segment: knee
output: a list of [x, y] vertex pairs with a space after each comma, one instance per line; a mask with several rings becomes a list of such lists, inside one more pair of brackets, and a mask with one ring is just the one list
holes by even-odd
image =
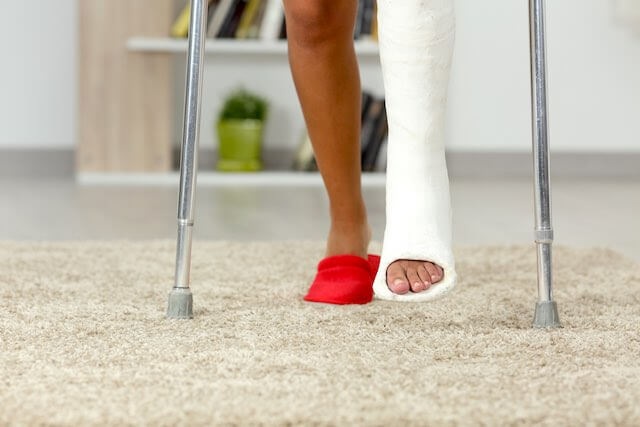
[[352, 36], [354, 17], [350, 10], [352, 1], [320, 0], [290, 0], [285, 2], [285, 6], [288, 37], [293, 41], [304, 46], [311, 47]]

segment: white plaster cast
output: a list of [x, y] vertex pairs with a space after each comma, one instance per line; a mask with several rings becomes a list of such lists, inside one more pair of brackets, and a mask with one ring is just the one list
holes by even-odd
[[[380, 51], [389, 127], [386, 192], [386, 222], [380, 266], [374, 281], [374, 290], [377, 299], [404, 301], [422, 301], [434, 299], [448, 292], [455, 286], [456, 276], [451, 240], [451, 215], [449, 183], [444, 150], [444, 118], [455, 31], [454, 0], [378, 0], [378, 24]], [[389, 264], [398, 259], [428, 260], [439, 265], [444, 269], [444, 279], [424, 292], [399, 295], [392, 293], [386, 284], [386, 270]]]

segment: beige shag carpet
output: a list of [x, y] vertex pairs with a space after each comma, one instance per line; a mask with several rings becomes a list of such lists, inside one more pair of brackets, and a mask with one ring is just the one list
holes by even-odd
[[548, 331], [530, 329], [535, 299], [535, 251], [533, 246], [460, 248], [457, 252], [459, 287], [448, 298], [434, 302], [413, 304], [377, 301], [365, 306], [335, 306], [306, 303], [301, 300], [323, 250], [322, 242], [237, 243], [225, 242], [196, 242], [193, 255], [193, 284], [196, 318], [190, 322], [164, 319], [166, 299], [173, 277], [174, 242], [50, 243], [0, 243], [0, 425], [239, 425], [255, 424], [278, 425], [507, 425], [530, 424], [563, 425], [640, 425], [640, 266], [611, 250], [555, 248], [556, 294], [564, 329]]

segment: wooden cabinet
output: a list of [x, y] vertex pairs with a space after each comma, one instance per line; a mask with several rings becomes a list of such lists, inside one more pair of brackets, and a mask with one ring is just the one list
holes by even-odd
[[171, 170], [172, 146], [171, 139], [173, 126], [171, 56], [165, 53], [143, 54], [127, 51], [126, 41], [133, 36], [165, 36], [168, 32], [175, 15], [175, 0], [78, 0], [78, 80], [77, 85], [78, 107], [78, 141], [76, 165], [78, 172], [152, 172]]

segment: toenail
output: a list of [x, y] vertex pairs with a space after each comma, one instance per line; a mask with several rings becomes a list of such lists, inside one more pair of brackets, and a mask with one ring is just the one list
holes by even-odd
[[437, 277], [437, 275], [433, 274], [432, 276], [431, 274], [431, 279], [434, 281], [436, 281]]
[[394, 285], [398, 286], [403, 285], [407, 284], [406, 283], [404, 280], [400, 279], [397, 279], [394, 281]]

